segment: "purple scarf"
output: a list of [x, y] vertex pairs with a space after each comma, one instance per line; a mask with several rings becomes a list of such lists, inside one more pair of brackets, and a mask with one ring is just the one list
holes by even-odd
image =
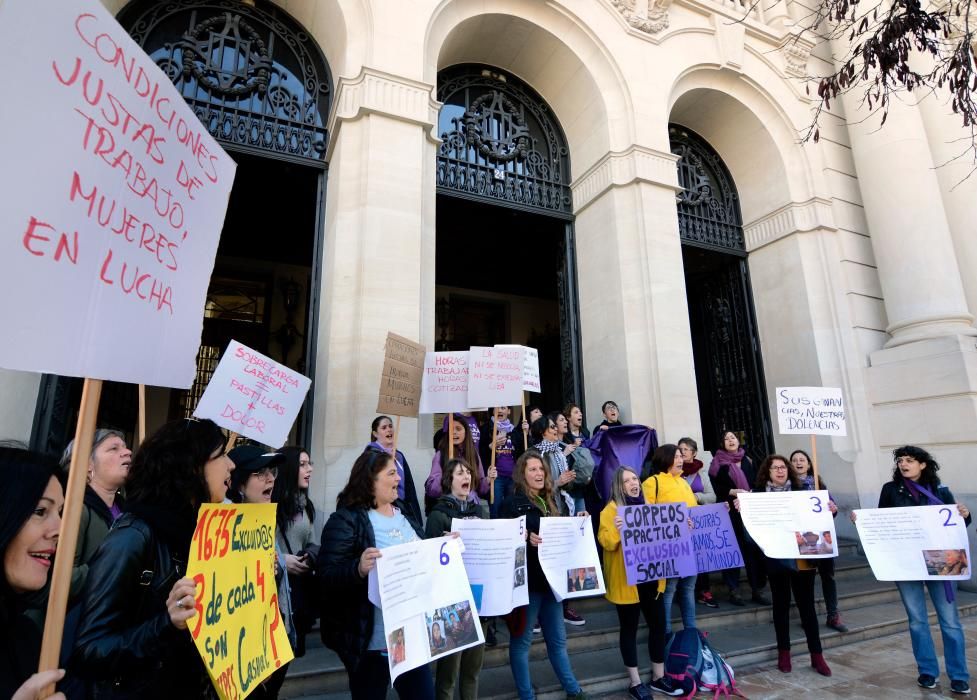
[[636, 497], [625, 494], [625, 505], [630, 506], [638, 505], [642, 505], [646, 503], [646, 502], [642, 494]]
[[736, 488], [748, 491], [752, 490], [740, 465], [745, 456], [745, 449], [741, 447], [734, 453], [730, 453], [724, 449], [718, 450], [712, 459], [709, 470], [709, 474], [712, 478], [717, 476], [722, 465], [728, 466], [728, 473]]
[[[905, 486], [914, 500], [921, 504], [925, 498], [929, 505], [947, 505], [928, 489], [924, 486], [911, 480], [903, 478], [902, 482]], [[955, 601], [955, 594], [951, 581], [944, 581], [944, 588], [947, 602], [952, 603]]]

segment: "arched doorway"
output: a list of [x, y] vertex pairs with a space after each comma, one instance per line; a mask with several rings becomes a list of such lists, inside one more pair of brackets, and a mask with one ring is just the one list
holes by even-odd
[[703, 138], [690, 129], [672, 123], [669, 130], [671, 152], [678, 157], [679, 183], [683, 189], [677, 196], [677, 203], [704, 449], [715, 452], [721, 431], [731, 430], [739, 434], [748, 453], [755, 462], [773, 452], [774, 444], [753, 302], [739, 200], [731, 175], [720, 157]]
[[512, 74], [482, 64], [460, 64], [439, 71], [437, 97], [442, 104], [437, 131], [442, 141], [437, 158], [436, 348], [466, 350], [468, 346], [515, 342], [539, 348], [543, 395], [531, 399], [546, 409], [556, 409], [571, 401], [583, 406], [583, 400], [569, 152], [564, 132], [547, 104], [531, 87]]
[[[314, 376], [316, 324], [320, 283], [328, 117], [332, 93], [331, 75], [321, 50], [298, 22], [270, 2], [242, 3], [195, 0], [161, 3], [151, 0], [134, 0], [119, 12], [118, 21], [171, 80], [204, 125], [239, 165], [207, 297], [196, 378], [189, 392], [147, 387], [147, 422], [150, 426], [191, 414], [224, 349], [232, 337], [309, 376]], [[80, 380], [45, 374], [41, 382], [31, 444], [33, 448], [58, 453], [71, 437], [77, 413]], [[136, 387], [109, 381], [103, 390], [98, 424], [133, 434], [136, 421]], [[311, 391], [292, 437], [307, 442], [311, 431]]]

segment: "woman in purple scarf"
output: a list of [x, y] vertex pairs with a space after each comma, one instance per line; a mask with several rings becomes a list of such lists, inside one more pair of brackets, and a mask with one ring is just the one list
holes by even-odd
[[[708, 472], [716, 495], [716, 502], [728, 501], [732, 506], [738, 493], [750, 491], [756, 475], [754, 466], [742, 447], [738, 437], [733, 431], [724, 431], [719, 441], [720, 448], [716, 450]], [[730, 516], [734, 531], [743, 556], [748, 580], [752, 591], [752, 601], [762, 605], [770, 605], [770, 600], [763, 590], [766, 584], [766, 578], [761, 559], [752, 540], [746, 537], [741, 518], [736, 510], [731, 507]], [[745, 604], [738, 592], [739, 584], [739, 567], [723, 571], [723, 578], [730, 591], [729, 599], [732, 604], [740, 606]]]
[[[422, 523], [422, 517], [421, 512], [410, 467], [402, 451], [398, 450], [395, 456], [395, 462], [400, 480], [398, 487], [398, 496], [403, 501], [406, 510], [405, 514], [415, 522]], [[371, 425], [371, 442], [364, 448], [382, 451], [392, 455], [394, 443], [394, 425], [392, 419], [385, 415], [380, 415], [374, 419]]]
[[[950, 691], [960, 694], [970, 694], [970, 689], [964, 636], [954, 595], [954, 583], [950, 581], [929, 580], [925, 581], [896, 581], [908, 617], [911, 642], [919, 673], [917, 681], [919, 686], [926, 689], [936, 688], [940, 670], [931, 634], [926, 602], [927, 590], [937, 614], [943, 641], [946, 671], [951, 681]], [[949, 488], [942, 485], [938, 475], [939, 465], [929, 452], [919, 447], [906, 445], [893, 451], [895, 467], [891, 481], [882, 486], [878, 508], [955, 504], [967, 528], [971, 523], [971, 514], [966, 505], [957, 504]]]

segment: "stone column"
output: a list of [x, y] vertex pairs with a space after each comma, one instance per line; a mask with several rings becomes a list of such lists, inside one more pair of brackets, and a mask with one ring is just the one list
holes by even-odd
[[[435, 184], [436, 142], [431, 134], [438, 110], [432, 96], [433, 86], [365, 67], [355, 79], [340, 79], [331, 126], [325, 224], [313, 433], [318, 444], [310, 446], [324, 467], [313, 480], [316, 502], [332, 507], [339, 490], [345, 485], [352, 463], [366, 445], [376, 406], [386, 333], [390, 331], [432, 346], [434, 322]], [[418, 446], [417, 420], [402, 419], [398, 446], [410, 460], [416, 486], [422, 487], [430, 467], [430, 457], [419, 452], [411, 459]]]
[[600, 422], [599, 407], [605, 399], [614, 399], [621, 405], [626, 422], [644, 423], [657, 429], [660, 439], [676, 440], [683, 435], [697, 435], [701, 432], [675, 195], [678, 190], [675, 155], [634, 145], [623, 152], [608, 153], [573, 184], [582, 339], [589, 426]]

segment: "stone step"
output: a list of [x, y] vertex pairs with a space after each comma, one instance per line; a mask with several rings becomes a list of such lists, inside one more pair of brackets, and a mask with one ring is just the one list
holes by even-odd
[[[292, 663], [285, 686], [291, 696], [299, 697], [308, 693], [339, 692], [346, 688], [347, 682], [344, 669], [335, 654], [321, 645], [317, 632], [308, 635], [306, 656]], [[573, 605], [587, 620], [587, 625], [580, 627], [567, 626], [569, 650], [573, 653], [591, 652], [609, 648], [616, 648], [618, 636], [618, 622], [615, 609], [603, 596], [575, 600]], [[849, 570], [860, 572], [860, 577], [845, 579], [839, 586], [840, 610], [847, 611], [897, 601], [898, 594], [894, 584], [876, 581], [867, 567], [849, 554]], [[770, 634], [771, 608], [749, 602], [743, 607], [735, 607], [721, 599], [718, 611], [697, 605], [697, 625], [706, 630], [735, 629], [765, 624]], [[508, 635], [503, 622], [498, 621], [499, 646], [486, 650], [484, 668], [508, 667]], [[538, 636], [530, 651], [532, 660], [545, 659], [545, 646]], [[824, 605], [819, 582], [816, 591], [819, 614], [823, 622]], [[676, 628], [680, 626], [678, 606], [673, 605], [673, 614]], [[647, 631], [641, 631], [638, 639], [643, 642]]]
[[[710, 643], [719, 650], [734, 669], [739, 672], [770, 663], [777, 657], [773, 627], [768, 623], [760, 622], [755, 624], [714, 627], [699, 625], [709, 632]], [[832, 650], [854, 642], [896, 634], [905, 635], [907, 627], [904, 608], [899, 600], [858, 607], [845, 615], [851, 631], [844, 635], [822, 628], [821, 636], [829, 665], [836, 654]], [[571, 665], [584, 690], [595, 696], [626, 690], [628, 680], [622, 666], [615, 638], [614, 644], [602, 648], [571, 651]], [[484, 666], [480, 679], [480, 697], [492, 700], [511, 700], [516, 697], [508, 664]], [[562, 700], [565, 696], [545, 658], [530, 660], [531, 674], [537, 687], [537, 697], [541, 700]], [[342, 688], [311, 687], [305, 688], [287, 681], [281, 697], [285, 699], [322, 700], [338, 700], [349, 696], [344, 684]], [[808, 661], [803, 632], [795, 624], [792, 628], [795, 674], [807, 672]], [[958, 601], [962, 617], [977, 615], [977, 594], [959, 590]], [[935, 612], [930, 612], [930, 623], [936, 623]], [[642, 668], [643, 677], [649, 673], [649, 668]], [[908, 645], [908, 637], [898, 642]], [[397, 694], [390, 692], [387, 698], [395, 698]], [[639, 645], [639, 653], [644, 654], [644, 649]]]

